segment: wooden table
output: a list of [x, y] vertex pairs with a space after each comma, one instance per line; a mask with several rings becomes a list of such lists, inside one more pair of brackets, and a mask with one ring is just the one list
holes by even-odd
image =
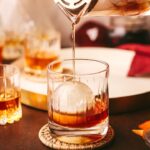
[[[23, 106], [23, 117], [20, 121], [13, 124], [4, 126], [0, 126], [0, 150], [47, 150], [48, 148], [41, 143], [38, 137], [38, 132], [41, 127], [45, 124], [47, 123], [47, 112], [42, 111], [38, 110], [25, 106]], [[145, 110], [136, 112], [117, 115], [110, 116], [110, 122], [113, 127], [115, 130], [116, 135], [114, 140], [111, 144], [104, 148], [104, 150], [149, 150], [149, 149], [144, 142], [143, 139], [131, 132], [132, 129], [136, 129], [138, 125], [139, 124], [145, 121], [150, 120], [150, 109]]]

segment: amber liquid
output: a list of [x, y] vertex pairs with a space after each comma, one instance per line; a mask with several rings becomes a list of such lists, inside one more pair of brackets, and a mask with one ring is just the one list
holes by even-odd
[[57, 60], [58, 60], [59, 57], [55, 54], [51, 54], [49, 57], [47, 53], [46, 55], [45, 52], [40, 52], [40, 51], [36, 53], [33, 55], [34, 56], [28, 54], [26, 57], [26, 66], [31, 69], [39, 70], [43, 70], [46, 69], [47, 65], [51, 62]]
[[16, 91], [13, 91], [13, 93], [8, 92], [8, 94], [6, 91], [4, 95], [4, 93], [0, 93], [0, 124], [13, 123], [14, 121], [18, 121], [22, 116], [21, 108], [20, 99], [20, 93]]
[[150, 9], [150, 2], [139, 3], [135, 2], [128, 2], [128, 3], [122, 6], [113, 5], [117, 8], [116, 9], [120, 10], [121, 14], [124, 15], [137, 15], [146, 11]]
[[91, 0], [94, 1], [90, 3], [90, 6], [87, 11], [88, 13], [88, 15], [95, 16], [103, 16], [120, 15], [125, 16], [136, 15], [140, 15], [140, 14], [145, 12], [149, 10], [150, 10], [150, 2], [149, 0], [145, 1], [146, 0], [140, 1], [139, 2], [135, 0], [136, 1], [129, 1], [131, 2], [124, 0], [124, 1], [122, 0], [118, 1], [118, 2], [114, 0], [106, 0], [111, 2], [111, 6], [107, 7], [107, 3], [104, 2], [104, 0], [103, 1], [99, 0]]
[[95, 126], [99, 124], [105, 120], [107, 117], [108, 119], [108, 108], [107, 108], [105, 103], [103, 102], [99, 102], [97, 101], [94, 106], [94, 107], [89, 110], [86, 112], [79, 113], [75, 114], [64, 113], [56, 111], [53, 110], [53, 112], [49, 112], [49, 117], [50, 121], [63, 126], [75, 128], [86, 128]]

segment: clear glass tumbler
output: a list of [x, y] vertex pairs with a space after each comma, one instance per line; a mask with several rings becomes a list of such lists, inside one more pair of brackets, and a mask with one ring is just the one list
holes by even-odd
[[[108, 87], [108, 83], [109, 65], [105, 62], [96, 60], [84, 59], [75, 59], [75, 71], [74, 75], [72, 69], [73, 63], [73, 59], [67, 59], [69, 60], [64, 60], [60, 62], [58, 61], [53, 62], [48, 65], [48, 108], [49, 126], [51, 134], [58, 137], [60, 140], [65, 141], [71, 143], [86, 143], [95, 141], [104, 138], [107, 133], [109, 125], [109, 104]], [[56, 69], [56, 65], [62, 68], [63, 69]]]
[[20, 87], [20, 81], [19, 83], [20, 74], [19, 69], [14, 66], [10, 65], [0, 65], [0, 125], [4, 125], [7, 123], [12, 123], [15, 121], [19, 121], [22, 116], [22, 112], [20, 98], [21, 94]]
[[47, 65], [51, 62], [56, 60], [60, 58], [60, 34], [57, 32], [47, 32], [37, 31], [33, 31], [33, 33], [28, 34], [26, 38], [25, 47], [25, 72], [28, 74], [40, 77], [46, 77], [46, 71]]

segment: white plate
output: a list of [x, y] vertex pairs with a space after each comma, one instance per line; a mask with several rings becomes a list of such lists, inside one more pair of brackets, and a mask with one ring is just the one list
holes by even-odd
[[[136, 95], [144, 93], [150, 92], [150, 78], [131, 78], [127, 77], [127, 74], [129, 70], [132, 61], [135, 54], [134, 52], [116, 49], [106, 48], [77, 48], [76, 51], [76, 58], [85, 58], [101, 60], [106, 61], [110, 66], [109, 88], [110, 98], [114, 98], [121, 97]], [[46, 83], [37, 83], [35, 82], [22, 77], [21, 82], [21, 87], [22, 89], [41, 94], [46, 94], [47, 92], [47, 87]], [[69, 49], [63, 49], [62, 52], [62, 58], [72, 58], [72, 51], [69, 47]]]

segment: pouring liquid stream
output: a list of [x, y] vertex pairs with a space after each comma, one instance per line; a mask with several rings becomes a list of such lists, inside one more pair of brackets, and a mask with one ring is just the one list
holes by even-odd
[[76, 71], [75, 66], [75, 57], [76, 59], [75, 48], [76, 48], [75, 43], [76, 40], [74, 39], [76, 38], [75, 35], [75, 31], [76, 31], [75, 29], [77, 24], [80, 20], [80, 19], [85, 13], [89, 7], [89, 5], [91, 1], [92, 0], [79, 0], [77, 3], [76, 0], [75, 1], [71, 1], [71, 2], [67, 0], [66, 1], [62, 0], [55, 0], [56, 3], [64, 13], [71, 22], [72, 26], [72, 55], [73, 63], [72, 61], [73, 76], [74, 76], [73, 80], [75, 80], [75, 75]]
[[76, 24], [74, 23], [72, 23], [72, 38], [73, 42], [72, 47], [72, 53], [73, 63], [72, 61], [73, 65], [73, 74], [74, 78], [72, 79], [75, 79], [75, 38], [76, 40], [75, 34], [75, 30]]

